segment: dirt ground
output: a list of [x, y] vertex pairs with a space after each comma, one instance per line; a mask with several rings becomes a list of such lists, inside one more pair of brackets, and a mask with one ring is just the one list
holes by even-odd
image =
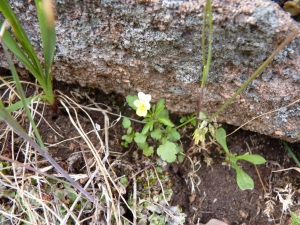
[[[282, 206], [277, 200], [273, 216], [275, 221], [269, 222], [267, 217], [263, 213], [265, 206], [264, 191], [254, 166], [249, 163], [242, 163], [242, 168], [253, 178], [255, 186], [254, 190], [250, 190], [242, 191], [237, 187], [234, 170], [222, 165], [223, 157], [213, 150], [211, 155], [213, 162], [212, 166], [207, 166], [205, 162], [201, 161], [202, 167], [197, 173], [201, 179], [201, 183], [198, 187], [195, 200], [191, 203], [188, 199], [190, 191], [187, 187], [183, 195], [179, 196], [183, 199], [173, 199], [175, 205], [184, 202], [184, 210], [188, 215], [188, 224], [196, 224], [198, 217], [202, 223], [206, 223], [212, 218], [216, 218], [232, 225], [243, 224], [255, 224], [259, 225], [266, 224], [278, 224], [280, 220], [282, 212]], [[231, 151], [242, 154], [248, 151], [248, 145], [254, 154], [258, 154], [264, 157], [267, 161], [266, 165], [261, 165], [257, 166], [259, 172], [267, 192], [271, 191], [275, 188], [284, 188], [287, 184], [291, 183], [297, 192], [294, 196], [295, 206], [293, 211], [299, 208], [298, 202], [299, 194], [296, 190], [299, 190], [299, 173], [295, 171], [272, 173], [273, 170], [295, 166], [295, 164], [287, 152], [282, 145], [281, 141], [266, 136], [243, 130], [239, 130], [228, 138], [228, 146]], [[282, 220], [282, 224], [288, 224], [289, 218], [288, 214], [283, 214]], [[299, 153], [299, 143], [291, 145], [294, 152]], [[181, 178], [181, 185], [175, 186], [178, 192], [182, 192], [182, 186], [186, 186]], [[227, 131], [232, 131], [237, 127], [227, 126]], [[272, 192], [272, 196], [275, 197], [276, 193]]]
[[[290, 224], [290, 213], [282, 213], [282, 205], [276, 197], [275, 188], [285, 188], [287, 184], [292, 184], [294, 206], [289, 209], [294, 212], [299, 208], [300, 180], [299, 172], [292, 170], [280, 172], [273, 171], [297, 166], [284, 147], [281, 141], [266, 136], [243, 130], [239, 130], [227, 138], [228, 147], [233, 152], [240, 154], [251, 151], [264, 157], [268, 162], [264, 165], [258, 165], [257, 168], [265, 188], [263, 188], [255, 168], [252, 164], [244, 162], [239, 165], [253, 178], [255, 186], [253, 190], [242, 191], [237, 187], [235, 170], [223, 165], [224, 156], [218, 152], [218, 145], [212, 145], [205, 151], [195, 151], [191, 157], [194, 162], [200, 162], [201, 168], [195, 167], [196, 171], [193, 177], [198, 177], [194, 195], [191, 191], [192, 186], [190, 180], [192, 169], [189, 161], [183, 165], [174, 163], [167, 167], [172, 183], [171, 187], [174, 193], [170, 205], [180, 205], [187, 216], [185, 224], [207, 223], [212, 218], [221, 220], [231, 225], [246, 224], [280, 224]], [[56, 135], [43, 120], [39, 126], [43, 140], [47, 145], [78, 136], [78, 132], [73, 127], [65, 111], [61, 109], [57, 115], [47, 106], [43, 117], [63, 136]], [[116, 158], [121, 159], [123, 164], [129, 165], [133, 168], [144, 169], [149, 159], [155, 164], [156, 156], [146, 158], [140, 153], [138, 158], [134, 158], [132, 152], [137, 149], [134, 145], [129, 151], [120, 145], [121, 137], [125, 131], [122, 127], [121, 122], [119, 122], [109, 129], [110, 162], [113, 162]], [[82, 173], [82, 168], [84, 164], [82, 157], [71, 159], [73, 155], [81, 151], [80, 139], [64, 141], [59, 147], [50, 147], [49, 152], [56, 161], [66, 170], [72, 173]], [[68, 96], [72, 92], [82, 93], [86, 92], [96, 102], [100, 102], [107, 105], [112, 112], [117, 113], [121, 112], [134, 117], [134, 112], [127, 109], [124, 97], [116, 94], [105, 95], [100, 91], [57, 83], [54, 88], [62, 90]], [[271, 215], [273, 220], [268, 219], [263, 213], [266, 208], [264, 194], [264, 189], [275, 202], [274, 211]], [[82, 127], [87, 130], [93, 129], [85, 115], [78, 114]], [[91, 112], [93, 121], [103, 127], [103, 117], [99, 113]], [[289, 145], [298, 158], [300, 158], [300, 147], [298, 143]], [[91, 102], [87, 99], [75, 94], [75, 98], [82, 104], [87, 105]], [[182, 135], [188, 137], [192, 137], [192, 130], [186, 129]], [[232, 132], [236, 127], [224, 125], [228, 133]], [[9, 148], [5, 148], [0, 154], [10, 156]], [[183, 142], [185, 149], [189, 144], [189, 139]], [[120, 168], [116, 173], [122, 174], [127, 173]], [[212, 160], [209, 165], [205, 160], [209, 156]], [[110, 121], [114, 121], [118, 117], [110, 116]], [[100, 147], [100, 143], [95, 143], [95, 145]], [[131, 188], [129, 184], [127, 192]], [[175, 120], [178, 115], [174, 115]]]
[[[227, 138], [227, 143], [231, 152], [242, 154], [249, 151], [262, 156], [268, 161], [265, 165], [257, 165], [257, 171], [254, 165], [246, 162], [239, 163], [243, 169], [253, 178], [255, 186], [253, 190], [242, 191], [237, 187], [235, 170], [223, 165], [224, 156], [218, 152], [219, 146], [215, 145], [210, 146], [207, 150], [196, 151], [191, 157], [193, 161], [199, 163], [193, 178], [197, 178], [195, 190], [192, 194], [191, 174], [193, 170], [189, 162], [184, 164], [174, 163], [169, 166], [167, 171], [170, 177], [173, 194], [170, 205], [179, 205], [187, 216], [185, 224], [190, 225], [206, 223], [213, 218], [223, 221], [230, 225], [245, 225], [290, 224], [290, 213], [282, 210], [282, 204], [276, 196], [276, 191], [280, 188], [284, 189], [287, 185], [291, 185], [293, 196], [293, 206], [290, 207], [290, 211], [294, 212], [300, 209], [300, 173], [295, 170], [276, 172], [274, 171], [297, 166], [283, 145], [281, 140], [275, 139], [259, 134], [243, 130], [239, 130]], [[43, 119], [39, 126], [43, 141], [48, 145], [79, 136], [71, 123], [65, 111], [61, 109], [56, 115], [47, 105], [44, 114], [45, 120], [63, 136], [58, 136]], [[134, 113], [126, 108], [124, 96], [115, 94], [105, 95], [100, 91], [59, 83], [55, 83], [55, 89], [62, 90], [64, 94], [71, 96], [71, 92], [76, 93], [72, 96], [77, 99], [80, 104], [86, 105], [90, 103], [88, 99], [76, 94], [86, 92], [96, 102], [106, 104], [113, 113], [125, 113], [125, 115], [134, 117]], [[156, 156], [146, 158], [140, 153], [138, 159], [131, 154], [137, 149], [135, 145], [129, 150], [120, 146], [121, 138], [125, 131], [122, 127], [121, 121], [109, 129], [110, 163], [117, 159], [133, 168], [139, 170], [146, 168], [149, 161], [156, 162]], [[74, 174], [83, 172], [84, 161], [82, 157], [72, 157], [82, 151], [81, 138], [63, 142], [58, 146], [49, 148], [49, 152], [56, 161], [67, 171]], [[11, 158], [12, 153], [8, 143], [0, 139], [1, 155]], [[271, 199], [275, 202], [274, 210], [271, 214], [271, 219], [264, 214], [266, 207], [266, 201]], [[83, 128], [87, 130], [92, 130], [90, 122], [84, 114], [80, 114], [79, 119]], [[103, 127], [103, 117], [95, 112], [90, 112], [93, 121]], [[300, 159], [300, 143], [288, 144], [298, 159]], [[223, 125], [228, 134], [237, 128], [229, 125]], [[192, 130], [184, 130], [184, 134], [187, 138], [192, 136]], [[121, 175], [128, 171], [123, 171], [123, 167], [114, 171]], [[7, 204], [5, 197], [0, 196], [0, 204]], [[189, 138], [183, 143], [186, 150], [189, 145]], [[94, 145], [100, 147], [98, 141], [94, 136]], [[15, 138], [15, 144], [21, 143], [21, 139]], [[117, 120], [116, 116], [110, 116], [110, 121]], [[27, 87], [28, 92], [33, 91], [33, 87]], [[207, 157], [212, 159], [211, 163], [206, 162]], [[129, 184], [127, 192], [131, 191], [132, 186]], [[132, 219], [132, 216], [128, 215], [128, 220]], [[82, 217], [90, 216], [83, 213]], [[175, 114], [174, 119], [179, 117]], [[89, 157], [88, 151], [85, 156]], [[22, 158], [17, 159], [22, 162]], [[125, 194], [125, 199], [129, 196]], [[89, 220], [85, 223], [89, 225]], [[2, 122], [1, 129], [4, 126]]]

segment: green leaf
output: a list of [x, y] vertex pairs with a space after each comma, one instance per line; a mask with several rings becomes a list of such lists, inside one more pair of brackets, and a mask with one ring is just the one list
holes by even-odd
[[168, 138], [163, 136], [162, 135], [161, 142], [163, 144], [165, 144], [168, 140]]
[[264, 164], [266, 161], [262, 156], [254, 154], [245, 153], [244, 155], [236, 156], [236, 160], [244, 160], [250, 162], [254, 164]]
[[78, 195], [77, 194], [75, 191], [67, 190], [67, 195], [71, 201], [73, 203], [76, 199]]
[[167, 126], [174, 127], [174, 125], [169, 119], [161, 117], [159, 117], [158, 120], [159, 122]]
[[[32, 62], [32, 64], [36, 71], [40, 71], [38, 73], [41, 78], [42, 73], [43, 74], [41, 66], [38, 58], [31, 43], [15, 14], [11, 8], [7, 0], [2, 0], [0, 6], [0, 10], [3, 14], [6, 19], [8, 19], [11, 26], [13, 30], [15, 36], [28, 56]], [[3, 40], [5, 45], [12, 51], [9, 44], [8, 46], [5, 39], [5, 38]], [[18, 55], [15, 56], [19, 57]]]
[[137, 145], [139, 149], [143, 149], [148, 148], [148, 143], [146, 142], [142, 142], [144, 143], [137, 143]]
[[196, 124], [196, 119], [194, 119], [190, 122], [195, 128]]
[[156, 167], [156, 169], [159, 174], [163, 174], [163, 168], [161, 167]]
[[138, 144], [142, 144], [146, 142], [146, 140], [147, 136], [143, 134], [136, 132], [135, 135], [134, 141]]
[[219, 128], [216, 132], [216, 139], [218, 143], [222, 146], [225, 151], [227, 155], [230, 155], [230, 153], [226, 143], [226, 132], [223, 128]]
[[165, 161], [169, 162], [170, 163], [175, 161], [176, 159], [177, 149], [175, 144], [167, 141], [165, 144], [159, 146], [157, 150], [157, 154]]
[[134, 95], [135, 96], [132, 95], [128, 95], [126, 98], [126, 100], [129, 106], [135, 110], [138, 108], [135, 106], [133, 102], [136, 100], [138, 100], [138, 96]]
[[61, 200], [62, 200], [64, 196], [61, 190], [57, 189], [55, 189], [55, 196], [59, 198]]
[[231, 164], [232, 168], [234, 168], [236, 171], [236, 178], [237, 184], [241, 190], [245, 190], [248, 189], [252, 190], [254, 187], [254, 183], [251, 177], [246, 173], [236, 164]]
[[[37, 71], [33, 64], [32, 64], [28, 58], [24, 53], [17, 43], [8, 31], [5, 31], [5, 32], [2, 38], [4, 45], [21, 61], [24, 65], [34, 76], [37, 80], [41, 80], [42, 78], [41, 74]], [[1, 28], [3, 24], [0, 22]], [[1, 5], [0, 7], [2, 7]]]
[[300, 217], [298, 216], [297, 215], [297, 214], [292, 212], [291, 215], [291, 224], [289, 225], [299, 225], [300, 223]]
[[156, 113], [159, 113], [165, 106], [165, 99], [163, 98], [162, 97], [156, 105]]
[[128, 118], [124, 117], [122, 123], [123, 127], [126, 129], [130, 127], [131, 126], [131, 122]]
[[155, 129], [155, 130], [150, 133], [152, 134], [150, 134], [153, 139], [160, 140], [162, 136], [162, 131], [159, 129]]
[[169, 140], [174, 141], [180, 140], [180, 133], [178, 132], [174, 129], [170, 130], [170, 131], [168, 136]]
[[180, 123], [183, 123], [188, 120], [186, 119], [189, 117], [185, 116], [180, 119]]
[[150, 147], [144, 148], [142, 150], [144, 155], [147, 156], [153, 155], [154, 151], [154, 149], [151, 145]]
[[[180, 123], [182, 123], [182, 124], [186, 122], [187, 121], [191, 121], [188, 123], [190, 123], [194, 126], [196, 125], [196, 121], [195, 116], [196, 118], [196, 113], [193, 113], [193, 114], [185, 116], [180, 119]], [[200, 111], [200, 117], [202, 121], [204, 118], [203, 119], [201, 115], [203, 115], [203, 111]]]
[[185, 155], [183, 154], [178, 154], [178, 156], [177, 157], [179, 162], [182, 163], [185, 157]]
[[151, 127], [151, 122], [153, 121], [151, 121], [147, 123], [143, 128], [141, 133], [144, 134], [145, 134], [149, 131]]
[[157, 115], [157, 116], [162, 117], [168, 119], [169, 118], [169, 114], [168, 110], [164, 109], [163, 109], [160, 111], [159, 112]]
[[126, 187], [128, 186], [129, 182], [127, 178], [128, 177], [121, 177], [120, 179], [120, 183]]
[[154, 124], [155, 120], [154, 122], [153, 120], [149, 122], [150, 126], [149, 130], [152, 131], [153, 129]]
[[[9, 113], [19, 110], [19, 109], [24, 107], [24, 102], [20, 101], [17, 102], [11, 105], [6, 107], [6, 109]], [[27, 105], [34, 99], [37, 97], [35, 96], [27, 98], [26, 97], [25, 101]]]
[[[56, 36], [54, 20], [54, 15], [53, 10], [52, 1], [49, 1], [35, 0], [35, 4], [37, 9], [41, 35], [43, 47], [44, 57], [45, 75], [47, 79], [50, 74], [54, 56], [56, 40]], [[51, 82], [51, 78], [50, 81], [48, 78], [47, 82]]]
[[134, 128], [130, 127], [127, 129], [127, 134], [131, 134], [133, 129]]
[[130, 135], [123, 135], [122, 138], [123, 141], [124, 139], [127, 143], [131, 143], [133, 139], [134, 138]]
[[[53, 59], [55, 48], [56, 38], [54, 24], [54, 20], [52, 23], [52, 27], [47, 30], [52, 30], [46, 34], [42, 34], [42, 41], [44, 39], [43, 36], [48, 40], [47, 43], [43, 44], [44, 56], [44, 62], [46, 74], [44, 72], [38, 57], [25, 32], [8, 2], [3, 0], [0, 5], [0, 10], [4, 16], [9, 22], [11, 26], [14, 33], [14, 37], [16, 38], [17, 42], [14, 40], [7, 30], [4, 34], [3, 39], [4, 45], [15, 55], [34, 76], [42, 87], [46, 97], [45, 99], [51, 104], [53, 105], [55, 101], [52, 85], [52, 78], [50, 74]], [[43, 27], [43, 22], [39, 17], [39, 22], [42, 33], [46, 33], [42, 31]], [[49, 10], [47, 7], [47, 11], [44, 11], [45, 14], [49, 15]], [[37, 9], [39, 7], [37, 3], [42, 0], [36, 0]], [[2, 22], [0, 24], [2, 27]]]
[[125, 147], [123, 148], [128, 148], [128, 142], [124, 141], [125, 142], [121, 142], [121, 146]]

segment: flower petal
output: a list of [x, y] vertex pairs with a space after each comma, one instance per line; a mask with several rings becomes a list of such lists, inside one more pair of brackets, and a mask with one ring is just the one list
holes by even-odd
[[149, 110], [151, 107], [149, 102], [144, 102], [144, 104], [147, 110]]
[[144, 101], [138, 100], [136, 100], [133, 102], [136, 107], [138, 108], [145, 103], [142, 102]]
[[143, 92], [139, 92], [138, 95], [139, 100], [144, 100], [142, 99], [146, 96], [145, 95]]
[[148, 94], [147, 95], [142, 92], [139, 92], [138, 95], [139, 100], [136, 100], [133, 102], [134, 104], [137, 108], [136, 112], [138, 116], [143, 116], [144, 118], [147, 114], [147, 112], [151, 107], [151, 106], [149, 102], [151, 101], [151, 96], [152, 95]]
[[142, 101], [146, 102], [150, 102], [151, 100], [151, 95], [149, 94], [144, 94], [143, 92], [139, 92], [138, 95], [139, 99]]
[[140, 108], [138, 108], [136, 112], [137, 115], [143, 117], [145, 117], [147, 114], [147, 110], [144, 110]]
[[145, 97], [144, 101], [149, 102], [151, 101], [151, 95], [150, 94], [146, 94]]

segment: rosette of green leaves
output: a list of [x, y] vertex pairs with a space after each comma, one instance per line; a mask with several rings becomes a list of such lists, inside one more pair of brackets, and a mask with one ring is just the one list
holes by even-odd
[[242, 160], [247, 161], [254, 164], [264, 164], [266, 161], [263, 157], [258, 155], [254, 154], [245, 153], [244, 155], [231, 154], [227, 146], [226, 139], [226, 132], [223, 128], [219, 128], [216, 132], [216, 139], [218, 143], [222, 146], [225, 152], [226, 156], [225, 160], [227, 164], [231, 166], [232, 168], [236, 170], [236, 177], [237, 183], [240, 189], [242, 190], [251, 189], [251, 191], [254, 187], [254, 183], [251, 177], [238, 166], [237, 162], [238, 160]]
[[[157, 150], [157, 154], [165, 161], [170, 162], [174, 162], [177, 158], [178, 155], [180, 159], [182, 150], [180, 146], [175, 142], [180, 139], [180, 135], [174, 127], [174, 124], [170, 121], [169, 116], [169, 112], [165, 108], [165, 99], [161, 99], [155, 104], [153, 104], [151, 108], [146, 115], [142, 121], [146, 123], [143, 128], [141, 132], [134, 132], [131, 126], [131, 121], [127, 118], [123, 118], [123, 125], [127, 130], [127, 134], [121, 138], [125, 141], [121, 144], [126, 147], [130, 142], [131, 144], [133, 140], [137, 145], [143, 152], [144, 155], [148, 156], [153, 155], [155, 149]], [[128, 95], [126, 99], [130, 107], [136, 110], [136, 108], [133, 103], [137, 98], [137, 96]]]

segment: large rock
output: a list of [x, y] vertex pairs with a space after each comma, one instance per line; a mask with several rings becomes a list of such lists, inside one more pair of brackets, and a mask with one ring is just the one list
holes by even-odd
[[[88, 0], [84, 1], [64, 0], [56, 0], [57, 24], [57, 34], [58, 40], [53, 75], [56, 80], [97, 88], [107, 92], [116, 92], [124, 95], [135, 94], [139, 91], [151, 94], [155, 100], [166, 97], [167, 106], [172, 112], [189, 113], [195, 112], [197, 105], [197, 90], [200, 84], [202, 67], [201, 44], [201, 33], [204, 1], [154, 0]], [[203, 108], [211, 115], [235, 92], [276, 48], [292, 30], [299, 27], [297, 23], [275, 3], [265, 0], [213, 0], [213, 50], [212, 65], [206, 87]], [[261, 75], [218, 117], [218, 121], [239, 126], [253, 118], [269, 111], [285, 107], [277, 112], [260, 117], [243, 128], [294, 142], [300, 140], [300, 108], [299, 103], [286, 107], [285, 106], [298, 99], [300, 91], [300, 42], [298, 37], [282, 51]], [[40, 44], [37, 21], [33, 1], [13, 0], [12, 4], [36, 48], [40, 51]], [[8, 67], [3, 55], [1, 54], [0, 66]]]

